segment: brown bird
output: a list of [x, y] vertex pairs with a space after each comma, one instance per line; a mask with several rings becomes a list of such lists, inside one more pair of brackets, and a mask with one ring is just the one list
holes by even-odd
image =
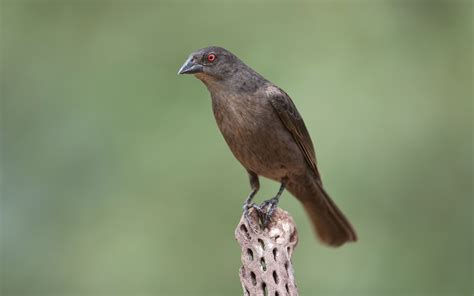
[[[191, 54], [177, 74], [193, 74], [205, 84], [211, 95], [213, 112], [219, 128], [234, 155], [248, 172], [251, 191], [244, 204], [245, 214], [252, 207], [264, 212], [264, 225], [267, 223], [277, 205], [282, 192], [286, 189], [302, 203], [313, 224], [319, 239], [325, 244], [336, 247], [348, 242], [357, 241], [356, 233], [350, 223], [324, 190], [317, 166], [314, 148], [310, 137], [302, 118], [291, 99], [283, 90], [267, 80], [226, 49], [214, 46], [201, 49]], [[259, 189], [259, 175], [280, 182], [281, 186], [277, 194], [259, 206], [252, 203], [253, 198]]]

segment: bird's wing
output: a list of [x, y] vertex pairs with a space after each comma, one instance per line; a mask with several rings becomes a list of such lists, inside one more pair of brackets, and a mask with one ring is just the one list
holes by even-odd
[[291, 134], [302, 152], [309, 166], [314, 172], [319, 182], [321, 182], [320, 174], [318, 170], [314, 147], [304, 122], [296, 107], [290, 97], [282, 90], [274, 86], [270, 86], [266, 88], [266, 93], [273, 107], [284, 125]]

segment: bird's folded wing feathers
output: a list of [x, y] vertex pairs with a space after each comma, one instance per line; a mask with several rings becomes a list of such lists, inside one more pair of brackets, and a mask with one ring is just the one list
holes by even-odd
[[290, 97], [282, 90], [274, 86], [267, 87], [266, 93], [273, 107], [284, 125], [288, 130], [298, 145], [304, 156], [310, 168], [312, 168], [319, 182], [322, 182], [318, 171], [314, 148], [311, 139], [304, 122], [296, 107]]

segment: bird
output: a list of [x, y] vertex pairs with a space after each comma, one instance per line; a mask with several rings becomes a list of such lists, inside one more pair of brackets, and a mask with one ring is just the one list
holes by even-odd
[[[248, 173], [251, 191], [245, 200], [243, 207], [245, 215], [252, 207], [264, 213], [263, 225], [267, 224], [276, 208], [284, 190], [288, 191], [301, 202], [320, 241], [329, 247], [339, 247], [345, 243], [357, 241], [357, 234], [349, 221], [324, 189], [317, 165], [314, 147], [309, 133], [301, 116], [289, 95], [284, 91], [251, 68], [227, 49], [216, 46], [210, 46], [192, 52], [179, 70], [177, 74], [191, 74], [203, 82], [211, 96], [212, 108], [218, 127], [235, 158], [239, 161]], [[275, 196], [259, 205], [251, 203], [260, 188], [259, 176], [281, 183], [279, 189]]]

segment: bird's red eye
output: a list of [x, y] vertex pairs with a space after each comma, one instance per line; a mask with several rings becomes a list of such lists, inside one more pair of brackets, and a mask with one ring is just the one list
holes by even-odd
[[215, 61], [216, 57], [217, 56], [213, 53], [209, 53], [211, 54], [208, 54], [207, 59], [210, 63], [211, 62]]

